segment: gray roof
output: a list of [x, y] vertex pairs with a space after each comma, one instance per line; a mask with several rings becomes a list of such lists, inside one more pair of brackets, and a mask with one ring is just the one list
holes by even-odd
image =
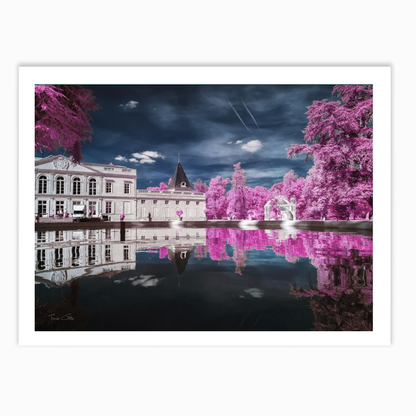
[[[178, 161], [178, 163], [171, 181], [167, 189], [174, 190], [194, 190], [194, 189], [190, 183], [183, 169], [182, 165]], [[184, 184], [184, 186], [181, 185]]]

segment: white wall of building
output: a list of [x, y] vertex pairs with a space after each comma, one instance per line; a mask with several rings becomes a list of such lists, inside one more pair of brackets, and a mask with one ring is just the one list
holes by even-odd
[[205, 194], [196, 192], [186, 191], [157, 191], [137, 190], [137, 218], [140, 220], [147, 220], [150, 212], [153, 220], [176, 220], [179, 218], [175, 213], [180, 208], [183, 212], [182, 216], [183, 220], [206, 220], [205, 212], [206, 204]]
[[[35, 161], [35, 214], [40, 214], [41, 208], [46, 216], [57, 214], [59, 209], [66, 210], [69, 214], [73, 214], [73, 205], [78, 204], [86, 205], [88, 211], [91, 210], [91, 215], [97, 218], [101, 214], [107, 215], [114, 220], [118, 220], [123, 212], [126, 220], [136, 220], [136, 185], [137, 181], [136, 170], [120, 166], [89, 164], [73, 164], [69, 159], [62, 156], [54, 156]], [[46, 178], [46, 191], [41, 185], [41, 177]], [[63, 178], [63, 190], [58, 187], [59, 178]], [[95, 192], [89, 185], [95, 181]], [[80, 184], [79, 188], [75, 185], [78, 179]]]
[[[78, 204], [85, 205], [93, 217], [107, 215], [111, 220], [118, 221], [121, 214], [125, 214], [125, 220], [148, 220], [149, 212], [153, 220], [172, 220], [179, 219], [175, 212], [179, 209], [183, 210], [182, 220], [206, 220], [205, 212], [206, 204], [205, 194], [188, 190], [180, 191], [176, 190], [160, 191], [136, 190], [137, 181], [136, 170], [120, 166], [92, 164], [74, 164], [67, 158], [63, 156], [54, 156], [35, 161], [35, 200], [34, 213], [45, 216], [56, 215], [60, 209], [72, 215], [74, 205]], [[63, 181], [63, 189], [59, 189], [58, 184], [61, 177]], [[95, 181], [95, 191], [91, 192], [90, 184]], [[42, 185], [42, 176], [46, 181], [46, 189]], [[76, 186], [78, 179], [80, 186]]]

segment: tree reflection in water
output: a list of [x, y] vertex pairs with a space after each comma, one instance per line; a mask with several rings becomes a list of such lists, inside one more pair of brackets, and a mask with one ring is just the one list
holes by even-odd
[[311, 297], [310, 305], [315, 317], [314, 329], [318, 331], [371, 331], [373, 326], [372, 320], [373, 300], [372, 273], [373, 269], [372, 238], [367, 236], [324, 232], [298, 231], [290, 235], [280, 230], [265, 231], [261, 230], [211, 229], [207, 231], [207, 250], [211, 259], [219, 261], [231, 258], [227, 255], [226, 248], [227, 243], [233, 248], [233, 259], [236, 265], [235, 273], [242, 274], [248, 257], [247, 250], [262, 250], [271, 249], [279, 256], [284, 256], [286, 261], [294, 263], [300, 258], [309, 258], [311, 263], [317, 270], [317, 287], [302, 288], [296, 284], [291, 285], [291, 293], [296, 297]]
[[[126, 307], [133, 311], [145, 305], [137, 316], [141, 316], [153, 307], [153, 301], [158, 302], [165, 296], [168, 301], [154, 310], [156, 326], [166, 319], [160, 311], [172, 302], [178, 302], [180, 308], [190, 308], [186, 316], [193, 317], [201, 305], [189, 303], [189, 298], [206, 300], [206, 308], [200, 316], [203, 323], [210, 310], [214, 317], [222, 314], [226, 317], [238, 315], [240, 306], [245, 314], [252, 310], [252, 305], [245, 311], [245, 306], [255, 299], [258, 315], [250, 325], [256, 322], [257, 328], [272, 328], [286, 312], [289, 297], [293, 324], [297, 329], [297, 312], [306, 310], [300, 319], [309, 319], [309, 324], [302, 327], [311, 328], [312, 313], [307, 310], [309, 304], [314, 316], [313, 329], [319, 331], [355, 330], [364, 331], [372, 330], [372, 284], [373, 258], [372, 237], [354, 234], [292, 230], [250, 230], [227, 228], [185, 229], [180, 237], [176, 229], [171, 236], [168, 229], [129, 232], [130, 240], [120, 243], [117, 238], [77, 240], [75, 232], [63, 234], [67, 238], [57, 243], [52, 235], [39, 232], [36, 237], [36, 280], [51, 289], [42, 302], [36, 303], [36, 330], [83, 330], [99, 302], [94, 303], [96, 294], [106, 286], [104, 280], [97, 280], [90, 286], [77, 282], [80, 277], [112, 277], [120, 275], [114, 282], [118, 288], [108, 292], [109, 312], [117, 300], [123, 287], [151, 288], [148, 293], [138, 292], [144, 302], [153, 299], [149, 304], [132, 301], [134, 292], [127, 290], [125, 294], [127, 300]], [[290, 263], [296, 263], [301, 259], [307, 259], [316, 270], [310, 284], [305, 283], [305, 269], [313, 269], [303, 261], [293, 267], [285, 267], [284, 262], [274, 258], [273, 252]], [[209, 265], [210, 261], [194, 262], [193, 258], [236, 263], [234, 272], [244, 278], [232, 278], [232, 268]], [[178, 276], [183, 274], [185, 285], [179, 292], [171, 288], [169, 276]], [[78, 293], [81, 286], [86, 306], [91, 296], [94, 300], [85, 311], [78, 303]], [[71, 321], [55, 320], [50, 317], [61, 317], [68, 313], [75, 319]], [[219, 272], [214, 279], [203, 279], [214, 271]], [[156, 256], [144, 256], [136, 253], [156, 253]], [[311, 301], [298, 300], [309, 297]], [[174, 328], [178, 322], [171, 321]], [[161, 259], [170, 260], [170, 265]]]

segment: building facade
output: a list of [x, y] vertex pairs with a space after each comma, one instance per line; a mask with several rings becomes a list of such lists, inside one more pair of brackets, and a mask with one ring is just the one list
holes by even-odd
[[137, 219], [144, 220], [150, 217], [155, 220], [172, 220], [180, 218], [176, 213], [179, 209], [183, 212], [180, 216], [184, 220], [197, 221], [206, 219], [205, 213], [206, 203], [205, 193], [196, 192], [190, 183], [180, 162], [179, 161], [167, 189], [162, 191], [137, 190]]
[[177, 211], [182, 210], [181, 216], [183, 220], [205, 220], [206, 199], [204, 193], [196, 192], [187, 178], [182, 166], [179, 161], [167, 190], [160, 191], [137, 190], [137, 170], [122, 166], [85, 163], [75, 164], [70, 159], [63, 156], [52, 156], [35, 160], [35, 213], [42, 217], [47, 217], [63, 213], [73, 214], [73, 205], [85, 205], [89, 216], [94, 217], [107, 216], [109, 220], [118, 221], [123, 213], [126, 221], [139, 220], [149, 220], [149, 215], [154, 220], [165, 221], [178, 219]]
[[74, 205], [86, 205], [88, 214], [95, 218], [106, 214], [110, 220], [118, 220], [123, 212], [126, 220], [136, 220], [136, 185], [137, 181], [136, 170], [122, 166], [85, 163], [75, 164], [70, 159], [63, 156], [51, 156], [35, 160], [35, 213], [42, 217], [46, 217], [66, 212], [72, 215]]

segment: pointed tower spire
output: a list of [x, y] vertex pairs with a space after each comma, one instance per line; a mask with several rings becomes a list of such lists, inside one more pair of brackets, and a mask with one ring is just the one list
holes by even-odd
[[168, 248], [168, 253], [169, 257], [174, 265], [179, 277], [184, 271], [191, 256], [191, 251], [193, 250], [188, 248], [179, 249], [176, 247], [171, 247], [173, 248]]
[[179, 155], [178, 153], [178, 163], [169, 185], [167, 189], [170, 190], [194, 190], [193, 186], [191, 185], [189, 181], [179, 160], [180, 153]]

